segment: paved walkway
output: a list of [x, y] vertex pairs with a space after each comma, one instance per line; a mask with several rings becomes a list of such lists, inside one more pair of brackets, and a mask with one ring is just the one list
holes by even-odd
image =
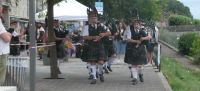
[[69, 59], [69, 63], [62, 63], [60, 66], [62, 73], [59, 77], [64, 78], [66, 79], [59, 79], [55, 80], [49, 79], [45, 79], [43, 78], [48, 78], [50, 74], [50, 70], [49, 66], [44, 66], [43, 67], [42, 62], [37, 62], [36, 89], [36, 91], [170, 91], [165, 88], [168, 86], [165, 79], [160, 79], [164, 77], [158, 75], [161, 73], [155, 72], [157, 70], [152, 67], [145, 67], [144, 70], [144, 83], [140, 83], [136, 85], [135, 86], [131, 84], [131, 80], [127, 65], [123, 63], [117, 64], [113, 66], [113, 70], [115, 71], [109, 74], [105, 74], [105, 81], [106, 82], [102, 83], [99, 81], [94, 85], [89, 84], [90, 80], [86, 79], [88, 78], [88, 74], [85, 63], [81, 62], [80, 59]]
[[[72, 58], [68, 60], [70, 61], [68, 62], [62, 63], [60, 66], [62, 74], [58, 77], [65, 78], [63, 79], [58, 79], [54, 80], [50, 79], [45, 79], [43, 78], [48, 78], [50, 75], [50, 67], [48, 66], [44, 66], [41, 61], [37, 61], [36, 74], [36, 91], [171, 91], [171, 90], [165, 78], [160, 72], [154, 72], [158, 70], [152, 67], [144, 67], [144, 83], [140, 83], [136, 85], [132, 85], [129, 71], [127, 65], [122, 62], [121, 62], [117, 64], [113, 65], [113, 70], [115, 71], [109, 74], [105, 74], [105, 82], [103, 83], [102, 84], [99, 80], [96, 85], [92, 85], [88, 83], [90, 83], [90, 80], [86, 79], [88, 78], [88, 72], [86, 68], [86, 64], [80, 61], [80, 59]], [[189, 60], [181, 55], [178, 54], [170, 48], [164, 45], [162, 45], [162, 55], [176, 59], [178, 62], [191, 69], [199, 70], [199, 67], [192, 65]], [[28, 84], [29, 83], [25, 84], [28, 85]]]

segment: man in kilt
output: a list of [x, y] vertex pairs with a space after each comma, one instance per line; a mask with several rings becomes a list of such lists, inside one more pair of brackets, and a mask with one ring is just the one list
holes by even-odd
[[97, 74], [99, 77], [101, 82], [104, 82], [103, 69], [103, 65], [106, 60], [106, 56], [104, 47], [102, 39], [103, 38], [110, 35], [111, 34], [109, 30], [103, 26], [97, 23], [97, 11], [94, 7], [92, 10], [88, 9], [87, 12], [88, 10], [89, 21], [89, 25], [84, 26], [82, 33], [82, 34], [84, 41], [84, 46], [82, 56], [82, 60], [90, 64], [89, 69], [91, 69], [91, 71], [92, 79], [91, 84], [96, 84]]
[[59, 20], [54, 20], [54, 26], [55, 38], [56, 42], [55, 40], [56, 44], [57, 55], [58, 61], [57, 59], [58, 64], [57, 69], [59, 73], [60, 75], [61, 73], [59, 67], [59, 63], [62, 62], [63, 62], [65, 56], [64, 47], [64, 42], [67, 38], [68, 31], [65, 30], [61, 28]]
[[136, 85], [138, 82], [138, 77], [139, 75], [139, 79], [142, 83], [143, 82], [143, 78], [142, 65], [146, 64], [146, 54], [145, 45], [145, 41], [149, 40], [151, 37], [151, 36], [146, 34], [143, 27], [142, 29], [140, 25], [141, 22], [138, 17], [133, 17], [132, 19], [132, 23], [131, 25], [127, 27], [125, 34], [126, 36], [127, 34], [127, 43], [125, 56], [124, 60], [126, 64], [127, 63], [131, 65], [131, 72], [132, 70], [131, 74], [133, 77], [133, 81], [132, 79], [133, 85]]
[[113, 62], [116, 58], [116, 51], [115, 50], [113, 40], [114, 42], [114, 35], [117, 31], [117, 29], [114, 23], [115, 22], [108, 21], [108, 23], [106, 25], [109, 30], [110, 30], [111, 34], [111, 36], [105, 37], [103, 40], [104, 45], [107, 57], [107, 61], [104, 66], [105, 73], [107, 73], [112, 72], [112, 71], [111, 67]]

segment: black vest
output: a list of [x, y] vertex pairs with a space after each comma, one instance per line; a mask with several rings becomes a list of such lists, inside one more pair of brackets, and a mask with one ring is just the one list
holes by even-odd
[[[65, 38], [67, 36], [68, 32], [69, 31], [63, 30], [60, 28], [54, 28], [55, 34], [56, 37], [61, 38]], [[56, 43], [62, 43], [62, 40], [57, 40]]]
[[[104, 33], [107, 32], [104, 28], [104, 27], [99, 24], [98, 23], [97, 28], [94, 27], [90, 25], [88, 25], [89, 29], [88, 27], [89, 36], [99, 36], [100, 33]], [[86, 42], [90, 44], [88, 45], [98, 45], [103, 43], [103, 41], [107, 38], [105, 37], [103, 38], [99, 41], [95, 42], [92, 40]]]
[[[13, 44], [17, 44], [21, 41], [19, 41], [19, 37], [17, 36], [12, 36], [10, 43]], [[12, 34], [14, 31], [14, 29], [13, 28], [9, 28], [7, 31]]]
[[[144, 28], [140, 28], [139, 31], [140, 32], [137, 32], [135, 31], [133, 26], [130, 26], [131, 35], [131, 39], [136, 40], [140, 40], [141, 37], [146, 37], [147, 35], [147, 33], [145, 33]], [[146, 45], [148, 41], [145, 40], [144, 42], [143, 40], [141, 44], [145, 45], [145, 43]]]

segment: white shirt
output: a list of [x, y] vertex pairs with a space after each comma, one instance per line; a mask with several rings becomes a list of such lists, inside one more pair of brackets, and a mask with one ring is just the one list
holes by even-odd
[[44, 28], [43, 27], [39, 27], [41, 28], [37, 29], [37, 40], [40, 36], [40, 32], [45, 32]]
[[[5, 54], [9, 54], [10, 50], [10, 43], [8, 42], [9, 43], [4, 42], [2, 38], [0, 38], [0, 55]], [[1, 18], [0, 20], [0, 35], [8, 31], [5, 30], [5, 28], [2, 23]]]
[[131, 34], [130, 26], [127, 26], [126, 30], [124, 31], [124, 35], [127, 39], [131, 39], [132, 35]]
[[88, 32], [89, 26], [87, 25], [85, 26], [84, 26], [81, 32], [81, 36], [88, 36], [89, 34], [89, 30]]
[[[85, 25], [87, 26], [84, 26], [82, 32], [81, 31], [81, 36], [89, 36], [89, 25]], [[105, 27], [103, 28], [107, 30], [107, 32], [111, 32], [110, 31], [104, 24], [103, 26]]]

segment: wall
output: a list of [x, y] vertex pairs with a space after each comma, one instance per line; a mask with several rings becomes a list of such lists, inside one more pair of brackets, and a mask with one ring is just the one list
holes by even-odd
[[185, 32], [196, 31], [200, 31], [200, 26], [192, 25], [187, 25], [183, 26], [172, 26], [166, 27], [167, 29], [173, 32]]
[[28, 2], [30, 0], [19, 0], [17, 3], [16, 0], [10, 0], [10, 4], [11, 2], [10, 7], [10, 17], [20, 18], [24, 19], [28, 19], [29, 17], [29, 13], [28, 15], [29, 11], [29, 9], [28, 5], [29, 7]]

